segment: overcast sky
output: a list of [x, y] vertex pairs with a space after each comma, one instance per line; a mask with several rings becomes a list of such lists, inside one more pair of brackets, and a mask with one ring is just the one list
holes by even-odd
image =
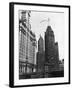
[[[35, 33], [37, 41], [38, 41], [38, 40], [40, 36], [40, 33], [44, 39], [44, 32], [45, 32], [48, 25], [50, 25], [52, 29], [54, 32], [55, 38], [55, 42], [58, 42], [59, 50], [59, 58], [62, 59], [64, 58], [64, 33], [65, 29], [64, 26], [65, 28], [64, 23], [64, 13], [49, 12], [43, 12], [35, 11], [31, 11], [31, 16], [30, 21], [31, 19], [30, 23], [31, 21], [31, 28], [34, 33]], [[39, 23], [43, 20], [48, 20], [49, 17], [50, 19], [50, 21], [48, 22], [44, 21], [46, 22]]]

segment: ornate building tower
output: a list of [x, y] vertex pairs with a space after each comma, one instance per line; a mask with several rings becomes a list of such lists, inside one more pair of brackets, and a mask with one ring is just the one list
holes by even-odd
[[19, 21], [19, 72], [20, 78], [21, 80], [21, 76], [25, 74], [31, 73], [36, 71], [36, 67], [35, 69], [36, 65], [36, 38], [35, 34], [31, 31], [30, 16], [31, 11], [27, 10], [28, 11], [22, 10], [20, 10], [19, 13], [20, 13], [19, 18], [20, 16]]
[[55, 42], [54, 32], [53, 31], [50, 25], [49, 25], [46, 30], [45, 35], [45, 58], [46, 66], [47, 66], [49, 67], [48, 68], [48, 70], [47, 67], [46, 67], [46, 68], [48, 71], [48, 72], [52, 72], [53, 71], [58, 70], [58, 65], [59, 67], [58, 63], [59, 59], [58, 50], [58, 44], [56, 43]]
[[51, 59], [49, 59], [54, 53], [54, 41], [55, 43], [54, 37], [54, 33], [51, 28], [51, 26], [48, 26], [46, 31], [45, 34], [45, 51], [46, 61], [49, 62], [51, 62], [49, 60]]

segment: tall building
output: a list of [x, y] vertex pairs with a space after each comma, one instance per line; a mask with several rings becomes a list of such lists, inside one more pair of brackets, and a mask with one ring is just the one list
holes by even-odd
[[[51, 26], [48, 26], [45, 33], [45, 58], [46, 68], [48, 71], [48, 72], [52, 72], [53, 71], [58, 70], [59, 66], [58, 64], [59, 60], [58, 49], [58, 43], [55, 43], [55, 39], [53, 30], [52, 30]], [[48, 68], [49, 69], [47, 69], [47, 68]]]
[[30, 13], [32, 12], [28, 11], [26, 11], [22, 10], [18, 12], [20, 13], [19, 18], [20, 16], [19, 21], [19, 74], [22, 75], [25, 73], [31, 73], [35, 71], [36, 61], [36, 38], [35, 34], [31, 31], [30, 18]]
[[44, 49], [44, 41], [41, 35], [40, 36], [40, 37], [38, 41], [38, 52], [43, 53]]
[[37, 59], [37, 71], [39, 72], [43, 72], [44, 70], [44, 66], [45, 56], [44, 45], [44, 41], [41, 35], [40, 36], [40, 37], [38, 41], [38, 46]]

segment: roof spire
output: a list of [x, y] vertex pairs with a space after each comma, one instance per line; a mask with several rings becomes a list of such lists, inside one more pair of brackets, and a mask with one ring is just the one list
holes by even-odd
[[48, 26], [50, 26], [50, 18], [48, 18]]

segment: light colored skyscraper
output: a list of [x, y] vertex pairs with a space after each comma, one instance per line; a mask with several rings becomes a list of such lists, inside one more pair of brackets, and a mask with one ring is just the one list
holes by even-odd
[[26, 73], [30, 73], [34, 71], [36, 62], [35, 63], [36, 59], [36, 38], [35, 34], [31, 31], [30, 18], [30, 14], [31, 12], [30, 11], [26, 11], [20, 10], [19, 13], [20, 13], [19, 18], [19, 73], [20, 75]]

